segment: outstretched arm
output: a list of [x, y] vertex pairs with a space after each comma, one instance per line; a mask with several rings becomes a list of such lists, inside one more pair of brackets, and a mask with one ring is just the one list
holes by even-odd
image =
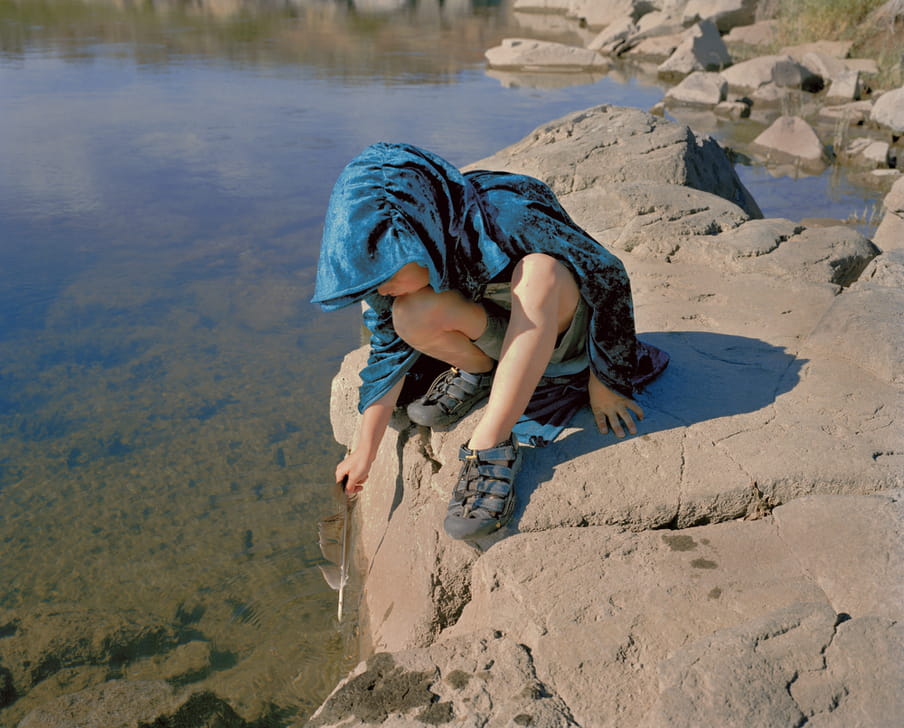
[[591, 408], [598, 427], [601, 433], [605, 434], [611, 429], [617, 437], [623, 438], [625, 433], [622, 423], [626, 426], [629, 433], [633, 435], [637, 433], [637, 428], [631, 415], [632, 411], [639, 420], [643, 420], [644, 415], [641, 407], [634, 401], [610, 389], [600, 382], [592, 370], [589, 375], [588, 388]]
[[389, 422], [405, 380], [404, 376], [383, 396], [365, 409], [360, 420], [357, 441], [350, 453], [336, 467], [336, 483], [340, 482], [347, 476], [346, 492], [350, 494], [360, 491], [368, 478], [370, 469]]

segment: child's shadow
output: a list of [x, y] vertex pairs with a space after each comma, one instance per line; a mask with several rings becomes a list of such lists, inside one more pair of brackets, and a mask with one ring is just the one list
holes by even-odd
[[[641, 334], [639, 338], [668, 352], [671, 358], [668, 368], [636, 397], [646, 416], [638, 425], [638, 436], [691, 425], [713, 419], [754, 412], [772, 404], [779, 395], [789, 391], [798, 383], [801, 369], [807, 360], [797, 358], [780, 347], [753, 338], [705, 332], [684, 331]], [[518, 502], [512, 523], [505, 531], [514, 533], [534, 490], [552, 478], [556, 467], [574, 458], [622, 442], [611, 433], [604, 435], [597, 430], [589, 409], [585, 407], [576, 416], [563, 435], [545, 448], [528, 450], [518, 483]]]

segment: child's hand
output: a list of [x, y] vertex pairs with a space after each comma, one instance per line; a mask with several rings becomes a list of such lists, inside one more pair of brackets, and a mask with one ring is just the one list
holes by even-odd
[[341, 483], [345, 477], [347, 479], [345, 489], [346, 493], [350, 495], [363, 490], [363, 483], [367, 481], [371, 464], [371, 460], [359, 449], [355, 449], [346, 456], [344, 460], [339, 463], [336, 468], [336, 483]]
[[613, 391], [601, 383], [591, 371], [589, 378], [588, 387], [591, 408], [599, 430], [602, 434], [606, 434], [611, 429], [617, 437], [622, 438], [626, 435], [622, 424], [623, 421], [629, 433], [633, 435], [638, 432], [631, 412], [635, 414], [639, 420], [643, 420], [644, 415], [641, 407], [634, 401]]

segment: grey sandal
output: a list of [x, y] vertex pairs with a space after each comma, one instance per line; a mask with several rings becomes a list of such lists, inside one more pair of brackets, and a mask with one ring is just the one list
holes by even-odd
[[458, 458], [464, 462], [451, 498], [444, 523], [445, 532], [454, 539], [469, 540], [492, 534], [511, 519], [515, 504], [514, 478], [520, 465], [521, 455], [517, 440], [510, 438], [492, 448], [472, 450], [462, 445]]
[[431, 385], [426, 394], [410, 403], [407, 408], [408, 415], [412, 422], [429, 427], [443, 428], [455, 423], [488, 398], [493, 379], [493, 371], [485, 373], [473, 374], [453, 367], [437, 377]]

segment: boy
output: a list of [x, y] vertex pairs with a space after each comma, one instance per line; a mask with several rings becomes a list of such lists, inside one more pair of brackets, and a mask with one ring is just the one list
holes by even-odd
[[361, 490], [408, 373], [423, 353], [452, 366], [406, 409], [414, 423], [445, 429], [488, 398], [480, 420], [459, 454], [463, 464], [443, 526], [452, 538], [472, 540], [493, 532], [510, 519], [515, 501], [514, 480], [520, 459], [518, 440], [512, 433], [520, 419], [562, 426], [588, 396], [599, 430], [620, 436], [637, 431], [633, 416], [643, 419], [643, 411], [631, 398], [638, 368], [630, 285], [621, 262], [571, 221], [547, 185], [527, 176], [481, 171], [463, 174], [442, 158], [410, 145], [379, 143], [368, 148], [345, 168], [334, 188], [326, 218], [314, 299], [327, 311], [364, 300], [368, 305], [363, 319], [371, 332], [371, 353], [362, 375], [359, 410], [363, 413], [356, 446], [336, 468], [337, 483], [346, 477], [349, 492]]

